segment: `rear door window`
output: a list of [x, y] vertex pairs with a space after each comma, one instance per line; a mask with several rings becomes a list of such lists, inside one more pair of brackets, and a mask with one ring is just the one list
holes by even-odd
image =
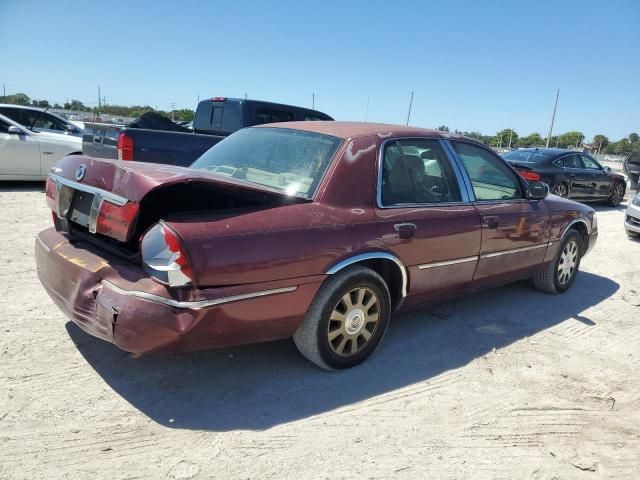
[[381, 177], [381, 203], [385, 206], [396, 206], [406, 204], [431, 204], [457, 202], [461, 201], [461, 197], [458, 183], [448, 159], [438, 141], [426, 139], [399, 139], [387, 143], [384, 150]]
[[572, 154], [567, 156], [563, 157], [564, 163], [564, 168], [576, 169], [580, 169], [584, 168], [583, 164], [579, 156], [579, 155]]

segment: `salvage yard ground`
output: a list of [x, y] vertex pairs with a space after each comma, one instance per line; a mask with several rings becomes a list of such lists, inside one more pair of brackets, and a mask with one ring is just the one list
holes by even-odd
[[4, 228], [0, 242], [0, 479], [103, 478], [109, 479], [158, 478], [396, 478], [551, 479], [640, 479], [640, 242], [628, 239], [622, 226], [625, 204], [615, 209], [597, 206], [600, 236], [596, 249], [583, 260], [582, 271], [569, 293], [551, 297], [522, 282], [395, 318], [379, 351], [366, 363], [347, 372], [325, 373], [300, 357], [291, 341], [188, 354], [133, 357], [104, 342], [88, 336], [64, 318], [38, 283], [33, 255], [34, 235], [52, 223], [41, 184], [7, 183], [0, 186], [0, 216]]

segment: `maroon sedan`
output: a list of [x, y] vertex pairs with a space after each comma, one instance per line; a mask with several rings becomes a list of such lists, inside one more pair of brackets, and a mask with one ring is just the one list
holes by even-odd
[[373, 353], [386, 332], [392, 312], [514, 280], [532, 278], [535, 286], [549, 293], [565, 292], [575, 279], [581, 260], [597, 239], [596, 215], [590, 207], [548, 194], [547, 185], [537, 182], [528, 183], [488, 147], [467, 138], [437, 131], [390, 125], [334, 122], [299, 122], [248, 128], [235, 133], [205, 153], [189, 168], [68, 156], [48, 176], [46, 194], [55, 225], [37, 235], [36, 256], [39, 278], [54, 302], [82, 329], [129, 352], [180, 351], [221, 347], [293, 337], [302, 355], [325, 369], [353, 367]]

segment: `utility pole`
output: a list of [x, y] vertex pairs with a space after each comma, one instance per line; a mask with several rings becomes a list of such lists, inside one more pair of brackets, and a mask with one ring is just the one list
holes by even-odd
[[172, 102], [171, 105], [172, 110], [171, 115], [172, 115], [171, 117], [172, 121], [175, 121], [175, 102]]
[[557, 91], [554, 105], [552, 117], [547, 139], [546, 146], [548, 149], [551, 140], [552, 132], [554, 124], [557, 106], [559, 94], [559, 89], [557, 89]]
[[596, 153], [600, 154], [602, 145], [602, 141], [603, 139], [601, 138], [599, 143], [598, 152]]
[[6, 101], [6, 86], [3, 82], [3, 102]]
[[196, 105], [198, 105], [200, 100], [198, 99], [200, 99], [200, 95], [197, 95], [197, 101]]
[[100, 86], [98, 86], [98, 110], [97, 115], [100, 116], [101, 104], [101, 97]]
[[510, 132], [509, 139], [508, 148], [511, 149], [512, 141], [513, 130], [511, 129], [510, 128]]
[[406, 124], [408, 126], [410, 119], [411, 111], [414, 94], [413, 90], [411, 93], [410, 100], [407, 117]]
[[312, 109], [315, 109], [315, 93], [312, 93]]
[[367, 123], [368, 117], [368, 113], [370, 97], [368, 95], [367, 100], [365, 114], [365, 118], [364, 122]]

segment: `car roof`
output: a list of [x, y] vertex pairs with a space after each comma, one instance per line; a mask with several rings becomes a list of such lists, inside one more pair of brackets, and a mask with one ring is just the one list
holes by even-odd
[[460, 135], [442, 131], [408, 126], [378, 123], [364, 122], [332, 121], [307, 121], [303, 122], [286, 122], [263, 124], [253, 128], [277, 128], [292, 129], [324, 134], [344, 139], [349, 138], [354, 138], [377, 135], [381, 137], [414, 136], [436, 138], [456, 138], [468, 140], [478, 144], [475, 140]]
[[536, 152], [552, 156], [559, 156], [564, 154], [573, 153], [578, 153], [576, 154], [583, 153], [576, 151], [567, 149], [557, 148], [546, 148], [532, 147], [530, 148], [521, 148], [514, 150], [515, 152], [519, 151]]
[[44, 112], [46, 110], [43, 108], [29, 106], [13, 104], [0, 104], [0, 107], [4, 107], [3, 108], [7, 107], [20, 109], [24, 109], [35, 110]]

